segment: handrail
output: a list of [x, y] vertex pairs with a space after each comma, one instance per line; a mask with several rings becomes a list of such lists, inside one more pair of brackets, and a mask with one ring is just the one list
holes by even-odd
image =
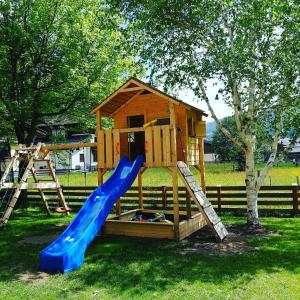
[[52, 145], [48, 145], [42, 146], [43, 149], [50, 150], [59, 150], [70, 149], [86, 147], [94, 148], [97, 147], [97, 143], [77, 143], [75, 144], [66, 144]]

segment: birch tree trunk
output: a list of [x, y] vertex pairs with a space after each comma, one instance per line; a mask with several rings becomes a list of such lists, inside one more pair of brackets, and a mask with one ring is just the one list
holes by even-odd
[[258, 192], [256, 188], [256, 181], [254, 163], [254, 153], [252, 148], [247, 148], [245, 152], [246, 164], [246, 177], [245, 182], [246, 186], [247, 204], [247, 223], [251, 225], [257, 225], [259, 224], [258, 213]]

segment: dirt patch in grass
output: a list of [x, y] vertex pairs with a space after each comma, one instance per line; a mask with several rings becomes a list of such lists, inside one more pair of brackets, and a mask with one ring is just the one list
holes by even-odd
[[48, 273], [40, 272], [36, 272], [34, 273], [25, 273], [19, 274], [17, 275], [17, 279], [24, 282], [29, 282], [40, 283], [46, 281], [46, 280], [50, 275]]
[[226, 227], [229, 233], [228, 237], [222, 242], [217, 242], [212, 235], [210, 230], [206, 227], [199, 231], [195, 233], [186, 239], [181, 242], [183, 247], [178, 250], [179, 254], [196, 253], [207, 255], [225, 255], [240, 254], [257, 250], [257, 248], [252, 246], [247, 243], [247, 241], [250, 237], [261, 236], [259, 237], [267, 236], [275, 232], [271, 231], [260, 225], [258, 226], [249, 226], [246, 224], [234, 224]]
[[55, 240], [58, 236], [57, 234], [53, 234], [49, 235], [37, 236], [27, 237], [17, 242], [20, 244], [32, 244], [36, 245], [43, 244], [48, 244]]

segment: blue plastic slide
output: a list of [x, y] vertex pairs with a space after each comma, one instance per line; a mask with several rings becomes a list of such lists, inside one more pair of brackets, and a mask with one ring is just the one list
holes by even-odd
[[49, 273], [55, 273], [59, 272], [63, 273], [68, 272], [80, 267], [83, 263], [85, 251], [89, 245], [93, 240], [101, 228], [116, 201], [131, 187], [144, 161], [143, 156], [139, 155], [134, 162], [130, 162], [126, 157], [122, 157], [118, 163], [114, 171], [107, 181], [94, 191], [87, 199], [75, 218], [72, 222], [61, 235], [41, 252], [40, 261], [40, 270]]

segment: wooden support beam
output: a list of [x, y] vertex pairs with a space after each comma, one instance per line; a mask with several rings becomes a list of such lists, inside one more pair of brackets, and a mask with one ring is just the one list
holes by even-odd
[[[38, 191], [40, 195], [44, 205], [48, 215], [49, 217], [51, 214], [48, 203], [47, 202], [46, 197], [42, 189], [38, 189]], [[37, 177], [35, 168], [33, 166], [31, 169], [32, 176], [36, 184], [37, 183], [39, 182], [39, 181]]]
[[104, 176], [107, 170], [103, 168], [98, 168], [98, 186], [102, 185], [104, 181]]
[[204, 141], [203, 137], [199, 137], [198, 139], [199, 155], [199, 162], [200, 176], [200, 180], [201, 186], [203, 193], [206, 193], [205, 175], [204, 158]]
[[97, 172], [98, 182], [98, 186], [103, 183], [103, 175], [102, 168], [100, 168], [100, 162], [102, 162], [104, 166], [104, 136], [103, 132], [101, 132], [102, 127], [101, 118], [101, 111], [100, 109], [96, 111], [96, 127], [97, 147]]
[[97, 144], [95, 143], [77, 143], [73, 144], [67, 144], [53, 145], [49, 145], [43, 146], [42, 150], [49, 150], [47, 151], [54, 150], [60, 150], [73, 149], [87, 147], [93, 148], [97, 147]]
[[119, 217], [121, 213], [121, 201], [119, 198], [116, 202], [115, 207], [116, 216]]
[[51, 160], [47, 161], [48, 169], [49, 167], [50, 174], [53, 180], [57, 185], [57, 188], [56, 188], [59, 199], [61, 204], [64, 211], [67, 215], [70, 215], [70, 212], [68, 207], [67, 206], [64, 196], [62, 188], [59, 183], [56, 176], [55, 171], [55, 170], [52, 165]]
[[143, 201], [142, 184], [142, 170], [141, 168], [138, 174], [138, 205], [139, 209], [143, 209]]
[[170, 121], [171, 129], [171, 161], [173, 165], [175, 161], [176, 163], [177, 161], [177, 149], [176, 128], [176, 115], [174, 105], [172, 102], [169, 102]]
[[102, 129], [101, 116], [101, 110], [98, 110], [96, 113], [96, 133], [97, 131]]
[[174, 222], [175, 226], [179, 227], [179, 207], [178, 190], [178, 178], [177, 167], [172, 167], [172, 175], [173, 193], [173, 204]]

